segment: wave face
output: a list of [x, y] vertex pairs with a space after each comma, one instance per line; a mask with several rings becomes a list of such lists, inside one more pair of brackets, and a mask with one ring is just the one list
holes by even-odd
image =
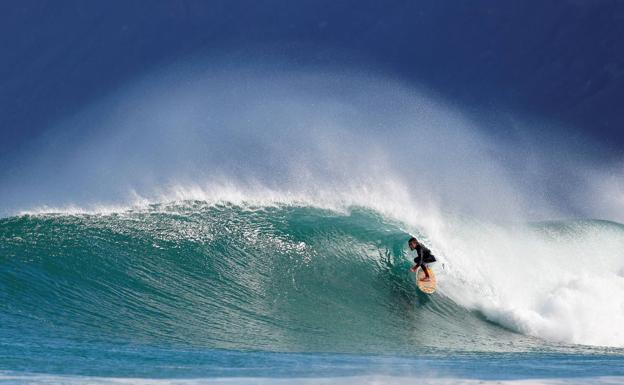
[[2, 266], [0, 274], [2, 334], [88, 341], [96, 340], [149, 344], [280, 351], [376, 352], [421, 350], [426, 347], [462, 349], [512, 349], [531, 343], [529, 339], [484, 321], [483, 316], [463, 308], [442, 295], [431, 299], [417, 292], [405, 253], [405, 244], [409, 235], [396, 224], [369, 210], [355, 208], [343, 213], [314, 207], [281, 205], [258, 207], [197, 202], [184, 202], [104, 215], [70, 214], [30, 215], [1, 219], [0, 226]]
[[[520, 287], [502, 268], [506, 255], [485, 256], [479, 261], [481, 279], [476, 279], [470, 266], [475, 245], [445, 258], [446, 250], [440, 250], [444, 265], [437, 263], [440, 291], [432, 298], [419, 293], [408, 270], [410, 262], [405, 245], [409, 235], [403, 224], [368, 209], [352, 207], [344, 212], [303, 205], [252, 205], [187, 201], [103, 214], [53, 214], [17, 216], [0, 220], [0, 294], [1, 338], [58, 338], [77, 342], [96, 341], [249, 350], [331, 352], [420, 352], [439, 349], [501, 351], [544, 349], [545, 343], [527, 335], [551, 338], [540, 326], [552, 314], [576, 308], [577, 312], [558, 329], [600, 326], [586, 313], [609, 304], [577, 304], [592, 296], [592, 284], [600, 297], [600, 286], [606, 283], [570, 279], [556, 292], [539, 292], [543, 271], [538, 262], [537, 279], [522, 279]], [[530, 230], [547, 237], [591, 233], [621, 241], [624, 236], [622, 226], [599, 222], [581, 224], [541, 223]], [[524, 292], [526, 302], [542, 302], [541, 314], [520, 303]], [[612, 342], [621, 343], [613, 330], [592, 331], [593, 335], [612, 333]], [[414, 233], [436, 245], [434, 234]], [[586, 297], [571, 298], [577, 288], [585, 290]], [[622, 309], [611, 309], [614, 321]]]

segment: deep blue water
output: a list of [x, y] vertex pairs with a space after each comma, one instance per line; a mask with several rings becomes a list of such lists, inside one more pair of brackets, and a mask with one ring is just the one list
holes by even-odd
[[21, 350], [25, 353], [11, 360], [2, 359], [5, 365], [10, 365], [12, 373], [33, 373], [45, 373], [60, 376], [75, 376], [174, 379], [261, 377], [278, 379], [285, 378], [317, 378], [363, 376], [369, 375], [418, 378], [455, 378], [485, 380], [544, 379], [558, 379], [606, 376], [624, 376], [621, 353], [591, 353], [587, 354], [546, 352], [524, 353], [455, 352], [447, 351], [417, 355], [393, 355], [309, 353], [244, 352], [224, 350], [171, 348], [100, 344], [78, 345], [50, 345], [10, 347], [12, 355]]

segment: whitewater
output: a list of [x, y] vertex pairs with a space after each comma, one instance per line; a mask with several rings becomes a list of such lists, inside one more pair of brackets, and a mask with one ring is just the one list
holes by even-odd
[[[57, 125], [25, 149], [19, 172], [3, 172], [0, 213], [0, 383], [432, 383], [582, 383], [617, 383], [624, 374], [621, 363], [624, 352], [624, 203], [620, 199], [619, 163], [597, 168], [580, 155], [576, 143], [531, 131], [536, 123], [501, 119], [495, 123], [517, 124], [519, 135], [512, 140], [489, 137], [478, 127], [483, 121], [422, 91], [378, 74], [335, 71], [305, 71], [259, 65], [223, 70], [223, 66], [196, 62], [162, 69]], [[420, 293], [415, 285], [407, 241], [413, 235], [432, 249], [437, 258], [438, 291], [433, 297]]]

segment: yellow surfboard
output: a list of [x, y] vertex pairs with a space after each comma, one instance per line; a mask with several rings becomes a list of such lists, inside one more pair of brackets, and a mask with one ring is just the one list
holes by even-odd
[[421, 279], [426, 277], [422, 268], [419, 268], [416, 275], [416, 282], [419, 289], [423, 292], [427, 294], [433, 294], [436, 289], [436, 278], [431, 268], [429, 268], [430, 280], [428, 281], [422, 281]]

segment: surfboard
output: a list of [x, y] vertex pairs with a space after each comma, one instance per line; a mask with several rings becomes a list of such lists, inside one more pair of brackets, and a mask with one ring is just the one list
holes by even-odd
[[419, 268], [416, 275], [416, 282], [419, 289], [423, 292], [427, 294], [431, 294], [435, 293], [437, 280], [431, 268], [429, 268], [430, 277], [430, 281], [426, 282], [420, 280], [425, 277], [424, 271], [420, 268]]

